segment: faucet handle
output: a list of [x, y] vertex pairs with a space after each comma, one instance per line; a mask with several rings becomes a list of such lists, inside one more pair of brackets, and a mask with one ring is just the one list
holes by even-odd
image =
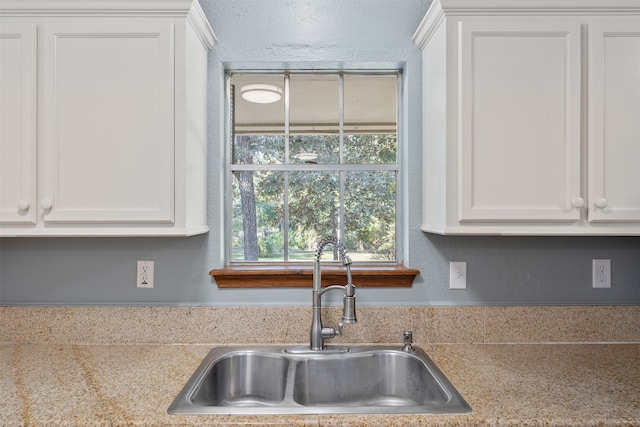
[[337, 329], [332, 327], [322, 327], [321, 332], [321, 337], [325, 339], [328, 339], [333, 338], [337, 336], [341, 336], [343, 327], [344, 326], [342, 322], [340, 322]]

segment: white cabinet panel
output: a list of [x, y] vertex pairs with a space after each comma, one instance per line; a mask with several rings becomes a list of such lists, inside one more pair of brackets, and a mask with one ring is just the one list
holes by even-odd
[[173, 27], [169, 24], [72, 24], [44, 26], [44, 57], [45, 159], [44, 163], [45, 181], [43, 197], [51, 200], [53, 206], [44, 216], [45, 222], [148, 222], [173, 223], [174, 177], [174, 124]]
[[0, 224], [35, 224], [37, 207], [35, 202], [36, 192], [36, 64], [36, 26], [29, 24], [8, 24], [0, 26], [0, 198]]
[[576, 221], [580, 219], [580, 210], [571, 206], [571, 199], [580, 196], [580, 25], [576, 23], [509, 21], [488, 21], [460, 22], [459, 52], [460, 100], [459, 110], [461, 167], [459, 173], [460, 193], [459, 220], [504, 221], [522, 220], [533, 221], [545, 220]]
[[2, 94], [0, 116], [0, 236], [188, 236], [207, 232], [207, 53], [216, 40], [198, 0], [173, 0], [169, 2], [146, 0], [125, 2], [73, 0], [41, 2], [37, 0], [5, 0], [0, 2], [0, 78]]
[[636, 23], [594, 23], [589, 26], [589, 153], [590, 168], [589, 183], [590, 192], [589, 221], [595, 222], [610, 221], [633, 221], [640, 222], [640, 20]]
[[556, 0], [552, 2], [516, 2], [505, 0], [435, 0], [414, 35], [414, 41], [422, 49], [423, 69], [423, 231], [446, 234], [559, 235], [640, 235], [640, 2], [625, 0], [593, 0], [588, 4], [571, 0]]

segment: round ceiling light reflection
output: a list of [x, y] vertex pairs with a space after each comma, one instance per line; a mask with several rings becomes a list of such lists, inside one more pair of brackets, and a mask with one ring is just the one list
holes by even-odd
[[252, 84], [241, 87], [241, 94], [242, 98], [250, 102], [264, 104], [276, 102], [280, 100], [282, 96], [282, 91], [278, 86], [263, 84]]

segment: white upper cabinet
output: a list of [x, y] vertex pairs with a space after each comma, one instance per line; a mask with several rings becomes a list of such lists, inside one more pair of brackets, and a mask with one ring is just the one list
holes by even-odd
[[6, 24], [0, 26], [0, 224], [20, 224], [32, 227], [36, 223], [35, 210], [36, 184], [35, 180], [36, 152], [36, 26], [31, 24]]
[[4, 2], [0, 10], [2, 81], [2, 151], [0, 236], [114, 236], [192, 235], [206, 232], [206, 110], [207, 51], [213, 46], [214, 36], [196, 0], [179, 0], [171, 3], [148, 1], [117, 2], [71, 0], [63, 2], [51, 1], [43, 11], [37, 1]]
[[543, 220], [575, 221], [580, 218], [579, 209], [572, 207], [572, 199], [580, 196], [580, 25], [576, 23], [514, 21], [484, 21], [463, 22], [459, 24], [460, 91], [459, 95], [460, 187], [459, 221], [512, 220], [535, 221]]
[[588, 220], [594, 222], [623, 222], [632, 221], [640, 224], [640, 20], [635, 22], [619, 22], [597, 23], [589, 25], [589, 118], [588, 122], [589, 194], [590, 206]]
[[174, 145], [173, 96], [174, 92], [172, 26], [165, 24], [108, 24], [44, 24], [44, 91], [43, 95], [44, 121], [44, 187], [41, 206], [46, 212], [43, 219], [47, 223], [172, 223], [174, 219]]
[[576, 0], [539, 1], [475, 0], [435, 0], [413, 38], [423, 53], [423, 230], [443, 234], [640, 235], [640, 0], [593, 1], [583, 9]]

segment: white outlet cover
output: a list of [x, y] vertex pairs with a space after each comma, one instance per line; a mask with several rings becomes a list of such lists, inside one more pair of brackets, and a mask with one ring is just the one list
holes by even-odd
[[467, 269], [467, 262], [450, 262], [450, 289], [466, 289]]
[[139, 260], [137, 263], [137, 269], [136, 284], [138, 288], [154, 288], [154, 261], [146, 260]]
[[592, 259], [592, 284], [593, 288], [611, 288], [611, 259]]

